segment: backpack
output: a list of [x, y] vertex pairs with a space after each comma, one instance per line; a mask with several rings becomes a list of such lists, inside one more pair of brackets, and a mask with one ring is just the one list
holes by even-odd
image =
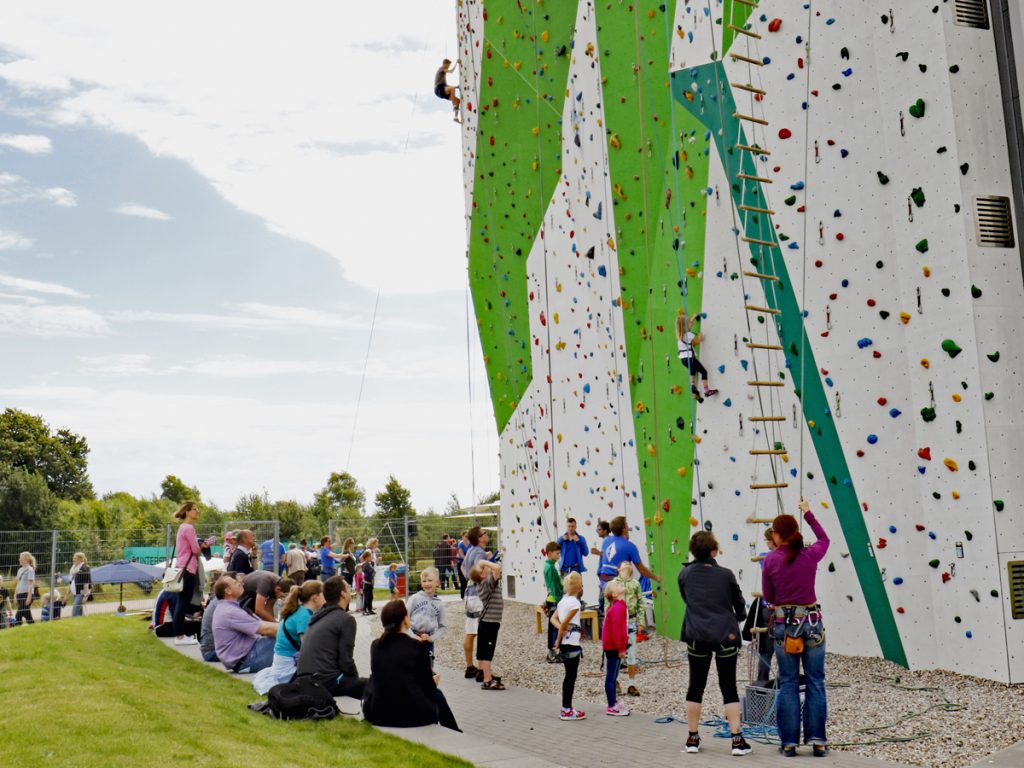
[[310, 720], [331, 719], [341, 713], [332, 695], [310, 675], [296, 677], [292, 682], [279, 684], [269, 690], [267, 702], [270, 716], [283, 720]]
[[322, 570], [322, 566], [319, 558], [314, 558], [307, 561], [307, 568], [305, 576], [306, 580], [314, 580], [321, 575]]

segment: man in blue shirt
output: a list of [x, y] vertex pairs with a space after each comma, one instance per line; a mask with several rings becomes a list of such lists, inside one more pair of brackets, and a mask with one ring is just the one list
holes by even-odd
[[632, 562], [641, 575], [661, 583], [661, 578], [649, 570], [642, 562], [636, 545], [629, 541], [628, 534], [628, 527], [624, 515], [613, 518], [610, 525], [611, 534], [605, 538], [602, 548], [602, 563], [599, 568], [599, 577], [602, 582], [612, 581], [618, 574], [618, 568], [621, 562]]
[[[274, 571], [274, 539], [270, 538], [260, 545], [261, 564], [263, 570]], [[279, 574], [283, 572], [284, 562], [284, 558], [286, 551], [284, 545], [278, 541], [278, 554]]]
[[575, 518], [569, 517], [566, 521], [567, 532], [558, 539], [561, 549], [561, 557], [559, 567], [560, 573], [564, 576], [572, 572], [582, 573], [587, 570], [584, 563], [584, 559], [590, 552], [585, 539], [577, 533], [577, 526]]

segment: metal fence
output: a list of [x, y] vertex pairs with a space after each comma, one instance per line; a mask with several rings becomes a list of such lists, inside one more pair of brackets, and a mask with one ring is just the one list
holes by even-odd
[[[331, 521], [330, 535], [333, 546], [340, 548], [348, 538], [354, 539], [356, 551], [361, 551], [373, 538], [378, 541], [379, 555], [377, 583], [382, 586], [386, 577], [383, 573], [394, 563], [400, 572], [399, 593], [406, 597], [419, 588], [419, 573], [426, 567], [438, 567], [441, 591], [459, 591], [459, 583], [455, 568], [456, 555], [455, 550], [463, 532], [480, 525], [490, 533], [489, 549], [496, 550], [501, 547], [497, 504], [470, 508], [454, 515], [405, 517], [400, 520], [383, 521], [374, 519]], [[447, 545], [443, 544], [446, 533], [450, 537]]]

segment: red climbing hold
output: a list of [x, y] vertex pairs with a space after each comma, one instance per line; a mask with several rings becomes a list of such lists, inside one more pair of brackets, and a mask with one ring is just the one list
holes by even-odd
[[900, 606], [896, 609], [899, 614], [903, 614], [906, 612], [905, 611], [904, 607]]
[[778, 131], [778, 138], [784, 140], [790, 138], [792, 135], [791, 129], [783, 128]]
[[797, 59], [798, 68], [803, 69], [804, 67], [804, 59], [801, 57]]
[[887, 547], [887, 540], [884, 538], [879, 538], [877, 543], [876, 548], [881, 549], [883, 549]]
[[877, 402], [879, 406], [883, 406], [887, 404], [887, 398], [883, 397], [879, 397], [881, 398], [878, 398]]
[[782, 19], [778, 18], [775, 18], [770, 21], [768, 26], [769, 32], [775, 33], [779, 31], [782, 25]]
[[922, 532], [926, 530], [926, 526], [925, 526], [921, 524], [915, 524], [915, 527], [918, 532]]
[[835, 140], [831, 139], [828, 139], [827, 141], [827, 145], [830, 146], [834, 146], [835, 144]]
[[872, 354], [875, 359], [879, 359], [881, 356], [881, 352], [874, 350]]
[[862, 457], [865, 455], [863, 450], [859, 449], [855, 452], [858, 457]]
[[489, 139], [489, 145], [494, 147], [495, 143], [495, 138], [492, 134]]
[[823, 262], [820, 260], [816, 260], [815, 263], [815, 267], [820, 268], [823, 266]]
[[918, 450], [918, 457], [924, 460], [930, 461], [932, 457], [931, 456], [930, 447], [925, 447]]
[[836, 240], [841, 241], [843, 241], [845, 238], [844, 234], [840, 232], [835, 235]]
[[546, 326], [546, 317], [544, 312], [542, 311], [540, 314], [540, 321], [542, 326]]
[[872, 307], [876, 306], [876, 301], [873, 299], [868, 298], [867, 302], [867, 306]]
[[662, 509], [666, 512], [670, 511], [670, 501], [669, 499], [665, 499], [662, 504]]
[[837, 293], [833, 293], [829, 295], [830, 300], [832, 300], [833, 301], [837, 299], [838, 295]]
[[943, 572], [941, 577], [943, 583], [946, 583], [951, 579], [951, 575], [947, 572]]

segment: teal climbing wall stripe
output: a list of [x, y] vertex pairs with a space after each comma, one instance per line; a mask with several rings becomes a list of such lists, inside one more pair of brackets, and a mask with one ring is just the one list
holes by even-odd
[[[828, 484], [831, 497], [883, 655], [886, 659], [907, 667], [906, 655], [871, 544], [868, 532], [814, 358], [809, 339], [803, 340], [803, 353], [806, 357], [802, 365], [799, 356], [804, 328], [802, 315], [780, 249], [752, 245], [753, 262], [758, 272], [775, 275], [779, 280], [774, 291], [764, 292], [768, 306], [781, 311], [777, 324], [782, 346], [788, 351], [787, 364], [806, 419], [816, 425], [809, 432]], [[729, 137], [741, 136], [740, 143], [747, 143], [737, 119], [733, 117], [736, 107], [722, 62], [713, 62], [693, 69], [671, 73], [673, 96], [708, 128], [715, 141], [728, 178], [735, 179], [737, 172], [758, 176], [753, 154], [735, 149]], [[772, 242], [776, 240], [775, 228], [769, 216], [741, 211], [742, 229], [747, 237]], [[759, 182], [743, 181], [730, 184], [734, 200], [758, 207], [768, 207]]]

